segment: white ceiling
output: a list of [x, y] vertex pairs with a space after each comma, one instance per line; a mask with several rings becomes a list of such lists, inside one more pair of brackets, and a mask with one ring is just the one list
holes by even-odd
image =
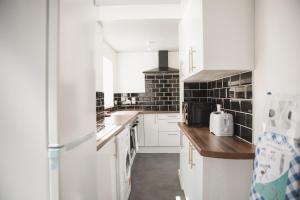
[[148, 42], [152, 43], [150, 44], [151, 51], [161, 50], [178, 51], [178, 20], [174, 19], [149, 19], [147, 20], [121, 20], [117, 21], [103, 22], [103, 29], [104, 37], [105, 41], [111, 45], [117, 52], [140, 51], [145, 51], [149, 50]]
[[180, 3], [180, 0], [96, 0], [98, 6], [99, 5], [135, 5], [152, 4], [169, 4]]

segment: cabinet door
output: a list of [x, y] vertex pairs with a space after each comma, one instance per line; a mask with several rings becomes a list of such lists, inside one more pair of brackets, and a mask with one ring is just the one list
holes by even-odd
[[142, 114], [141, 113], [138, 117], [138, 122], [139, 120], [138, 127], [138, 146], [145, 146], [145, 139], [144, 124], [144, 115]]
[[111, 141], [104, 145], [101, 149], [97, 151], [97, 184], [98, 200], [108, 199], [115, 200], [117, 199], [116, 173], [116, 146], [114, 139], [111, 140]]
[[180, 179], [181, 187], [184, 191], [187, 197], [188, 197], [187, 193], [188, 181], [188, 176], [189, 158], [189, 144], [188, 140], [184, 134], [182, 133], [181, 132], [182, 142], [180, 153]]
[[144, 114], [144, 124], [145, 142], [145, 146], [158, 146], [159, 144], [158, 134], [158, 130], [157, 115], [155, 114]]
[[190, 144], [190, 159], [189, 178], [189, 194], [190, 200], [201, 200], [203, 199], [202, 192], [203, 194], [202, 189], [203, 187], [202, 182], [203, 176], [202, 178], [203, 166], [203, 162], [202, 158], [203, 158], [193, 146], [194, 145]]

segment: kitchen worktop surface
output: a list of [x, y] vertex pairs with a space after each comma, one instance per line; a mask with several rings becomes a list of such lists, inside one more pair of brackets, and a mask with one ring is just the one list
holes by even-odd
[[183, 133], [189, 140], [200, 154], [205, 157], [219, 158], [228, 159], [254, 159], [255, 155], [255, 145], [248, 143], [241, 139], [237, 137], [233, 136], [216, 136], [210, 132], [208, 128], [200, 128], [190, 127], [185, 124], [181, 122], [177, 124]]
[[178, 113], [180, 112], [160, 111], [155, 111], [135, 110], [127, 110], [125, 111], [117, 111], [112, 113], [110, 117], [105, 117], [103, 123], [105, 126], [104, 128], [97, 132], [97, 150], [98, 150], [103, 146], [112, 138], [122, 131], [126, 126], [127, 125], [133, 122], [139, 114], [153, 114], [174, 113]]

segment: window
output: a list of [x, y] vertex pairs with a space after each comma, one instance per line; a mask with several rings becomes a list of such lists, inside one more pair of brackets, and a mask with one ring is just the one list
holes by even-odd
[[105, 57], [103, 57], [103, 83], [104, 101], [104, 106], [105, 108], [109, 108], [114, 106], [113, 91], [113, 64], [110, 60]]

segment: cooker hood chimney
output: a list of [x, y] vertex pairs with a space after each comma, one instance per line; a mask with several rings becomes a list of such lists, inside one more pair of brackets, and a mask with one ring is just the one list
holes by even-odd
[[167, 73], [175, 73], [177, 72], [178, 74], [179, 70], [178, 69], [170, 68], [169, 69], [168, 62], [168, 51], [166, 50], [160, 50], [158, 53], [158, 59], [159, 57], [158, 64], [159, 62], [158, 68], [156, 68], [142, 72], [145, 73], [158, 73], [162, 72]]

